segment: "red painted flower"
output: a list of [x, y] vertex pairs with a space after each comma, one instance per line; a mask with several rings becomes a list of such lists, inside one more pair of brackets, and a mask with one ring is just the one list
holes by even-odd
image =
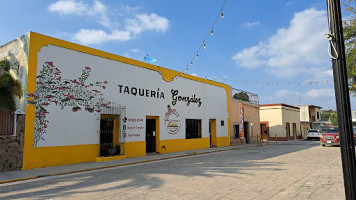
[[77, 112], [78, 111], [82, 109], [79, 107], [73, 107], [72, 110], [73, 112]]

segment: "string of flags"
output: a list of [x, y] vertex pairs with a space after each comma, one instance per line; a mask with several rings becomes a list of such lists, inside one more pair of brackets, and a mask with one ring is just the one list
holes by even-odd
[[218, 80], [223, 80], [223, 82], [232, 84], [249, 85], [257, 85], [264, 86], [262, 85], [269, 86], [293, 86], [297, 85], [298, 86], [305, 85], [312, 86], [324, 84], [332, 84], [333, 82], [333, 80], [325, 80], [305, 81], [280, 81], [276, 82], [272, 81], [263, 81], [243, 80], [233, 80], [225, 78], [210, 78], [207, 76], [205, 76], [201, 78], [203, 78], [215, 81], [222, 82]]
[[312, 85], [329, 84], [334, 82], [331, 80], [325, 80], [307, 81], [299, 81], [291, 82], [293, 81], [283, 82], [264, 81], [256, 81], [238, 80], [231, 80], [223, 79], [227, 82], [237, 83], [241, 83], [246, 85], [251, 84], [257, 85], [276, 86], [284, 86], [303, 85]]

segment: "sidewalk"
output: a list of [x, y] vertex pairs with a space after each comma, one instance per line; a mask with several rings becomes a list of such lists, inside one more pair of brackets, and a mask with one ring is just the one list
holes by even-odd
[[33, 179], [49, 176], [55, 176], [75, 173], [94, 170], [136, 164], [154, 161], [183, 157], [217, 152], [223, 151], [234, 150], [252, 147], [256, 147], [256, 144], [243, 144], [243, 145], [223, 147], [217, 147], [206, 149], [202, 149], [186, 151], [160, 154], [156, 154], [139, 157], [136, 157], [118, 160], [101, 162], [91, 162], [75, 164], [50, 167], [41, 168], [28, 170], [16, 171], [0, 172], [0, 184]]

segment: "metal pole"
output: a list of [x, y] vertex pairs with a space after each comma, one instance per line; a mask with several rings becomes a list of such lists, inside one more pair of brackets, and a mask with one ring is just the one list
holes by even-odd
[[340, 4], [340, 0], [326, 0], [328, 13], [329, 27], [330, 33], [326, 36], [329, 38], [330, 46], [329, 46], [331, 54], [333, 67], [334, 80], [337, 114], [340, 132], [340, 143], [342, 162], [344, 180], [345, 194], [346, 199], [351, 200], [356, 200], [356, 178], [355, 171], [356, 167], [355, 162], [355, 150], [353, 138], [352, 122], [351, 117], [350, 100], [348, 86], [346, 66], [345, 50], [342, 25], [342, 21]]

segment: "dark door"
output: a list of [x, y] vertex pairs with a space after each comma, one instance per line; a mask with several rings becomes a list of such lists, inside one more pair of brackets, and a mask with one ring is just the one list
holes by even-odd
[[148, 153], [152, 152], [156, 152], [156, 120], [154, 119], [146, 119], [146, 152]]
[[246, 144], [249, 144], [249, 134], [248, 129], [249, 131], [248, 126], [248, 122], [244, 122], [244, 135]]
[[110, 150], [113, 146], [113, 136], [114, 120], [110, 120], [109, 118], [101, 118], [100, 123], [100, 156], [106, 156], [110, 155]]
[[210, 147], [212, 147], [212, 123], [209, 119], [209, 131], [210, 143]]
[[286, 123], [286, 134], [289, 141], [290, 139], [290, 123]]
[[296, 127], [296, 123], [293, 123], [293, 139], [297, 139], [297, 134]]

